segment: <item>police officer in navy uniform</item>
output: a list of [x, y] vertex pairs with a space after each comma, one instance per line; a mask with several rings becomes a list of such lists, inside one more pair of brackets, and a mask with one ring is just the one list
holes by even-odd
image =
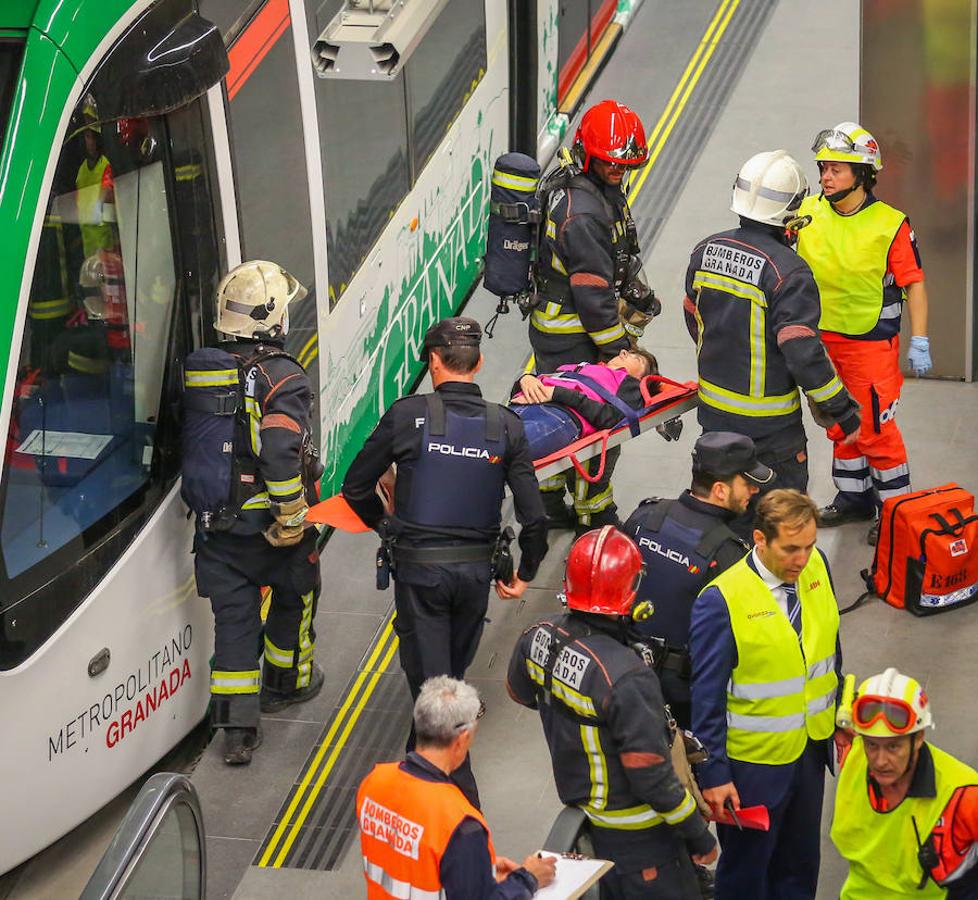
[[746, 512], [750, 499], [775, 478], [771, 469], [758, 461], [752, 439], [725, 431], [703, 434], [694, 445], [691, 487], [676, 500], [643, 499], [622, 528], [636, 542], [645, 562], [646, 574], [639, 587], [634, 628], [652, 646], [663, 694], [679, 726], [691, 729], [690, 686], [691, 665], [687, 643], [693, 602], [704, 586], [744, 556], [750, 546], [730, 529], [729, 521]]
[[[474, 378], [481, 366], [481, 328], [473, 319], [458, 317], [439, 321], [426, 332], [423, 348], [434, 388], [433, 394], [402, 397], [387, 411], [348, 470], [341, 492], [355, 512], [384, 538], [379, 566], [390, 565], [394, 578], [400, 660], [414, 700], [425, 680], [439, 674], [461, 679], [476, 653], [487, 609], [493, 553], [499, 545], [502, 503], [506, 484], [512, 491], [522, 554], [517, 572], [494, 571], [496, 592], [501, 599], [519, 598], [535, 575], [548, 547], [546, 518], [522, 423], [509, 409], [484, 400]], [[393, 516], [387, 516], [375, 486], [392, 463], [396, 463]], [[467, 762], [454, 776], [470, 800], [479, 798]], [[407, 750], [413, 749], [413, 729]]]
[[[641, 121], [631, 108], [607, 99], [586, 111], [576, 133], [572, 154], [578, 171], [570, 177], [565, 169], [547, 177], [554, 180], [545, 215], [538, 267], [538, 303], [531, 316], [529, 335], [537, 373], [552, 373], [561, 366], [604, 361], [629, 348], [644, 326], [632, 325], [635, 309], [620, 307], [619, 293], [628, 294], [631, 267], [638, 259], [637, 235], [621, 182], [628, 171], [646, 162], [649, 153]], [[578, 477], [573, 495], [579, 532], [603, 524], [619, 524], [610, 483], [618, 451], [609, 450], [603, 476], [592, 484]], [[570, 524], [563, 506], [564, 477], [560, 475], [541, 484], [552, 525]], [[658, 303], [645, 285], [646, 308]], [[656, 308], [639, 320], [650, 322]], [[592, 462], [589, 474], [596, 475], [598, 462]]]
[[679, 781], [670, 759], [670, 738], [658, 678], [629, 643], [631, 613], [643, 561], [633, 541], [612, 526], [590, 531], [574, 543], [567, 560], [564, 584], [568, 612], [549, 616], [527, 629], [517, 641], [507, 673], [507, 690], [514, 701], [538, 711], [549, 748], [557, 791], [562, 803], [580, 808], [587, 816], [595, 856], [612, 860], [615, 868], [602, 879], [602, 895], [617, 900], [699, 898], [702, 894], [692, 863], [706, 865], [716, 858], [716, 845], [690, 791]]
[[[697, 346], [699, 393], [698, 420], [704, 431], [731, 431], [752, 437], [760, 459], [777, 474], [776, 487], [808, 490], [807, 440], [801, 412], [800, 390], [804, 390], [816, 420], [833, 437], [855, 439], [859, 426], [859, 409], [835, 372], [819, 336], [820, 303], [818, 289], [809, 266], [791, 247], [796, 231], [805, 224], [798, 211], [808, 191], [807, 179], [798, 163], [783, 150], [758, 153], [746, 162], [735, 179], [731, 209], [740, 216], [740, 227], [709, 236], [694, 247], [687, 270], [684, 308], [687, 327]], [[733, 529], [747, 540], [753, 531], [750, 514], [735, 519]]]
[[[260, 713], [271, 713], [315, 697], [324, 685], [324, 672], [313, 662], [316, 634], [312, 624], [320, 591], [316, 529], [303, 523], [309, 503], [317, 500], [321, 468], [311, 448], [312, 387], [303, 367], [281, 348], [288, 325], [287, 306], [307, 293], [289, 273], [271, 261], [250, 261], [229, 272], [218, 287], [216, 329], [231, 339], [218, 347], [244, 363], [245, 434], [235, 435], [235, 452], [255, 457], [255, 475], [248, 475], [247, 499], [228, 519], [215, 527], [198, 514], [194, 548], [198, 592], [210, 598], [215, 618], [215, 650], [211, 678], [211, 725], [225, 730], [225, 762], [230, 765], [248, 764], [261, 741]], [[194, 371], [193, 360], [201, 358], [198, 350], [185, 364], [186, 399], [197, 385], [225, 378], [224, 384], [238, 386], [238, 369]], [[271, 586], [271, 602], [262, 633], [260, 588]], [[184, 458], [184, 484], [201, 473], [189, 472]], [[258, 670], [258, 659], [264, 655], [263, 671]]]

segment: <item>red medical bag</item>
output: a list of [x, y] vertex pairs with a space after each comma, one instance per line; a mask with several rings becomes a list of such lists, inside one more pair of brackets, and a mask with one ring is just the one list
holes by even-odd
[[883, 503], [879, 537], [872, 569], [864, 573], [869, 589], [891, 605], [909, 610], [916, 615], [928, 615], [965, 605], [978, 599], [978, 516], [974, 512], [974, 496], [953, 482], [943, 486], [890, 498]]

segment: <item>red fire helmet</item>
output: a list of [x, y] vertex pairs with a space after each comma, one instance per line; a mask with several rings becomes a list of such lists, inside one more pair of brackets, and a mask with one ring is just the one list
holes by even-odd
[[578, 611], [611, 615], [629, 615], [643, 569], [643, 560], [637, 547], [632, 540], [612, 526], [606, 526], [588, 532], [575, 541], [568, 557], [565, 570], [564, 588], [568, 607]]
[[644, 129], [638, 115], [625, 105], [613, 100], [605, 100], [587, 109], [575, 134], [574, 149], [583, 170], [588, 171], [591, 157], [596, 157], [607, 162], [629, 167], [636, 167], [644, 164], [648, 158], [648, 149]]

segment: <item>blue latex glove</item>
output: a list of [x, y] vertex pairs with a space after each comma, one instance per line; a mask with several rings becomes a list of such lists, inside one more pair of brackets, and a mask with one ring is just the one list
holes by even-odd
[[929, 350], [929, 338], [925, 336], [913, 336], [910, 341], [910, 345], [907, 356], [907, 360], [911, 367], [914, 374], [918, 377], [926, 374], [932, 367], [932, 362]]

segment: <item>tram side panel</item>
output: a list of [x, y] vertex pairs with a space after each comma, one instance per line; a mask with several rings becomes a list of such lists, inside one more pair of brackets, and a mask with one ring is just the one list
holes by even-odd
[[[167, 115], [109, 119], [95, 69], [148, 3], [102, 4], [96, 17], [76, 15], [72, 41], [63, 42], [71, 62], [36, 30], [29, 36], [4, 158], [11, 172], [25, 171], [18, 196], [0, 195], [0, 215], [15, 223], [14, 205], [33, 212], [19, 256], [1, 277], [20, 282], [5, 294], [18, 298], [3, 411], [6, 440], [0, 488], [0, 706], [7, 722], [1, 790], [9, 807], [38, 813], [6, 828], [0, 846], [0, 871], [21, 862], [85, 819], [145, 771], [199, 722], [208, 701], [208, 661], [213, 649], [210, 607], [195, 594], [190, 547], [192, 530], [175, 488], [178, 466], [179, 361], [192, 344], [202, 298], [213, 294], [217, 257], [201, 101]], [[184, 3], [168, 0], [154, 8], [160, 16], [183, 17]], [[80, 31], [95, 29], [90, 56], [79, 59]], [[58, 121], [37, 120], [36, 109], [62, 108]], [[42, 179], [30, 179], [32, 165], [44, 172]], [[14, 140], [30, 129], [31, 141]]]

